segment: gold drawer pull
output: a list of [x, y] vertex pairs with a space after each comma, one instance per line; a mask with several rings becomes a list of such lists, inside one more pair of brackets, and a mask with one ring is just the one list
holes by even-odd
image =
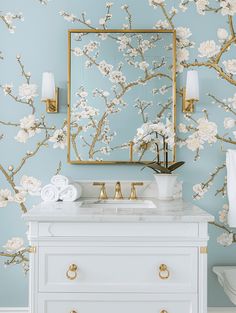
[[[159, 276], [162, 280], [167, 279], [169, 278], [170, 274], [170, 273], [167, 266], [168, 265], [162, 264], [159, 266]], [[160, 313], [164, 313], [167, 311], [164, 311]]]
[[[165, 310], [163, 310], [159, 313], [169, 313]], [[72, 311], [71, 313], [73, 313]]]
[[[71, 264], [68, 269], [66, 273], [66, 277], [70, 280], [75, 280], [77, 278], [78, 272], [77, 274], [78, 266], [75, 264]], [[71, 311], [71, 313], [78, 313], [75, 311]]]

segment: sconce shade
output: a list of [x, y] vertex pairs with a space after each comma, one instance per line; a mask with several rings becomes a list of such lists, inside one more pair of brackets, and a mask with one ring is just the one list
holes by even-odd
[[49, 72], [44, 72], [42, 78], [42, 100], [44, 101], [50, 99], [55, 99], [55, 88], [56, 90], [55, 83], [54, 74]]
[[185, 99], [188, 100], [199, 100], [199, 85], [198, 72], [195, 70], [191, 70], [187, 72], [186, 89], [186, 94]]

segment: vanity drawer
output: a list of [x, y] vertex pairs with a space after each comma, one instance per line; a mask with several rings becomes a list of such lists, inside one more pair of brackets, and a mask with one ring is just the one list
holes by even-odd
[[166, 293], [197, 292], [197, 287], [198, 249], [194, 247], [131, 247], [124, 247], [39, 247], [39, 270], [38, 275], [40, 292], [143, 292]]
[[133, 313], [131, 312], [140, 313], [188, 313], [197, 313], [197, 296], [195, 295], [186, 296], [164, 295], [160, 297], [149, 295], [144, 296], [142, 295], [137, 295], [134, 297], [125, 297], [125, 294], [118, 298], [115, 294], [108, 298], [101, 295], [95, 297], [90, 295], [86, 297], [84, 295], [83, 297], [75, 295], [73, 296], [63, 294], [60, 296], [52, 296], [54, 295], [39, 297], [38, 308], [38, 313], [78, 313], [92, 313], [96, 312], [103, 313]]

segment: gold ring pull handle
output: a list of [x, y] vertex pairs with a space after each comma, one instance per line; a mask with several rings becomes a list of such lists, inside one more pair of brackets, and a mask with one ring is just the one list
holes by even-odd
[[[165, 310], [163, 310], [159, 313], [169, 313]], [[72, 311], [71, 313], [73, 313]]]
[[[77, 270], [78, 270], [78, 266], [75, 264], [71, 264], [68, 269], [66, 273], [66, 277], [70, 280], [74, 280], [76, 279], [78, 275]], [[75, 313], [77, 312], [73, 311], [71, 313], [75, 312]]]
[[[163, 280], [168, 279], [170, 275], [170, 273], [167, 266], [168, 265], [162, 264], [159, 266], [159, 277]], [[166, 312], [162, 312], [160, 313], [164, 313]]]

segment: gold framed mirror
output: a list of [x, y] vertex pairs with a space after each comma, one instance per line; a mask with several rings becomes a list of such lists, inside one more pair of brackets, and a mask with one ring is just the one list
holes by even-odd
[[[68, 31], [68, 162], [72, 164], [134, 164], [153, 161], [155, 156], [155, 151], [149, 129], [156, 127], [162, 128], [167, 127], [174, 137], [176, 126], [176, 30], [94, 30], [74, 29]], [[176, 149], [174, 141], [169, 147], [170, 162], [175, 160]]]

